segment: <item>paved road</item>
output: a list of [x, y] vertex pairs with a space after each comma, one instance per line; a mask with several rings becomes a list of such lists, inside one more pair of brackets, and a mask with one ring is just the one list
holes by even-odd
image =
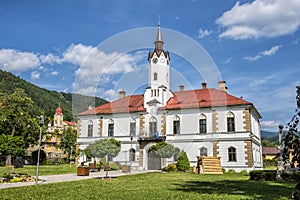
[[[54, 183], [72, 181], [76, 181], [81, 180], [90, 179], [98, 177], [104, 177], [106, 172], [102, 171], [100, 172], [90, 172], [89, 176], [77, 176], [77, 174], [65, 174], [55, 175], [39, 176], [39, 180], [40, 178], [42, 180], [38, 182], [39, 185], [44, 184]], [[16, 187], [21, 187], [26, 186], [35, 185], [35, 182], [20, 182], [18, 183], [10, 183], [0, 184], [0, 189]], [[130, 173], [124, 173], [120, 171], [110, 171], [108, 175], [114, 177], [118, 176], [129, 175], [131, 174]], [[152, 172], [157, 172], [157, 171], [137, 170], [132, 170], [132, 174], [136, 174]]]

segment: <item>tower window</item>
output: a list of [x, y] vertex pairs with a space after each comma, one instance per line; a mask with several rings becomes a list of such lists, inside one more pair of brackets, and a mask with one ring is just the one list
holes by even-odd
[[157, 75], [156, 71], [153, 75], [153, 79], [154, 81], [157, 80]]

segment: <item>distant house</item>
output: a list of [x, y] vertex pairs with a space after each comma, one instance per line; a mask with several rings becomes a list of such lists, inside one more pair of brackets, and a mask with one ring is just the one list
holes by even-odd
[[279, 147], [262, 147], [262, 153], [263, 159], [278, 159], [280, 155], [280, 152]]

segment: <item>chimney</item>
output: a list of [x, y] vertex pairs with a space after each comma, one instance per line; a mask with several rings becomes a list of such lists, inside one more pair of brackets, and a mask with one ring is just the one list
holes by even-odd
[[119, 93], [119, 98], [124, 98], [125, 96], [125, 91], [124, 90], [120, 90]]
[[222, 80], [223, 81], [219, 81], [219, 90], [220, 90], [227, 93], [227, 89], [228, 89], [226, 86], [226, 81]]
[[203, 82], [202, 85], [202, 89], [206, 89], [207, 87], [207, 83]]
[[184, 91], [184, 85], [179, 85], [179, 90], [180, 92]]

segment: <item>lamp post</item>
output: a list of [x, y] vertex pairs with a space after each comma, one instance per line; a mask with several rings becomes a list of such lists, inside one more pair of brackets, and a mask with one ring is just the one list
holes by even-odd
[[39, 168], [40, 152], [41, 141], [42, 127], [44, 123], [44, 120], [43, 115], [41, 115], [39, 120], [40, 130], [39, 138], [38, 153], [37, 163], [36, 172], [36, 179], [35, 183], [38, 184], [38, 178]]
[[130, 176], [132, 173], [132, 153], [133, 153], [132, 149], [132, 145], [133, 137], [131, 133], [130, 136], [131, 143], [130, 156]]

